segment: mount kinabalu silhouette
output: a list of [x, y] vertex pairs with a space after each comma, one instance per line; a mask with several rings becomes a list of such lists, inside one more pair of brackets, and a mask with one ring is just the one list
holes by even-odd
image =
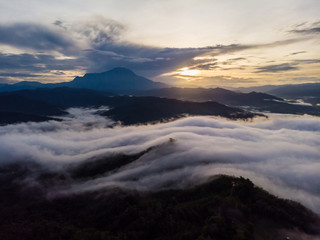
[[96, 90], [114, 90], [118, 91], [125, 90], [144, 90], [158, 88], [162, 88], [168, 85], [159, 82], [155, 82], [141, 76], [136, 75], [134, 72], [128, 69], [118, 67], [106, 72], [98, 73], [92, 73], [86, 74], [82, 77], [76, 77], [73, 81], [69, 82], [68, 86], [78, 88], [84, 88]]
[[36, 82], [29, 82], [25, 81], [14, 84], [0, 84], [0, 92], [13, 91], [26, 89], [45, 88], [65, 87], [80, 88], [90, 89], [94, 90], [103, 91], [113, 91], [121, 93], [129, 91], [150, 90], [152, 89], [168, 87], [168, 85], [159, 82], [155, 82], [151, 80], [141, 76], [137, 75], [132, 71], [128, 69], [119, 67], [108, 71], [100, 73], [88, 73], [81, 77], [78, 76], [69, 82], [54, 83], [44, 84]]

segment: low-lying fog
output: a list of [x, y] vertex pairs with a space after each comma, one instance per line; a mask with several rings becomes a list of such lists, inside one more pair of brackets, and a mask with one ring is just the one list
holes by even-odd
[[51, 121], [40, 123], [25, 123], [0, 127], [0, 163], [5, 164], [20, 161], [35, 161], [55, 171], [64, 171], [65, 167], [71, 163], [77, 164], [96, 156], [106, 156], [118, 153], [132, 154], [143, 151], [153, 146], [158, 146], [137, 160], [111, 173], [84, 181], [73, 181], [63, 188], [63, 193], [97, 190], [113, 185], [138, 190], [157, 190], [169, 187], [175, 187], [180, 188], [200, 183], [217, 174], [225, 174], [249, 178], [257, 185], [278, 196], [296, 200], [320, 214], [320, 118], [308, 116], [276, 115], [270, 115], [268, 120], [258, 119], [252, 122], [233, 121], [220, 118], [202, 117], [188, 117], [173, 122], [150, 125], [125, 127], [121, 126], [111, 127], [112, 121], [94, 114], [95, 110], [85, 109], [69, 109], [70, 116], [64, 117], [61, 122]]

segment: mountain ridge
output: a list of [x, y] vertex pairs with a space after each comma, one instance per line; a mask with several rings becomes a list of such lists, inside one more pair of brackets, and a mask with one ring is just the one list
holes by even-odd
[[98, 73], [86, 73], [83, 77], [77, 76], [71, 81], [67, 82], [53, 83], [44, 83], [28, 81], [23, 81], [13, 84], [0, 84], [0, 92], [14, 91], [27, 89], [46, 88], [66, 87], [79, 88], [85, 88], [100, 91], [116, 91], [118, 92], [132, 90], [147, 90], [151, 89], [158, 88], [168, 87], [169, 85], [162, 83], [153, 81], [149, 79], [139, 75], [135, 74], [132, 70], [125, 68], [121, 67], [117, 67], [110, 70]]
[[179, 99], [185, 101], [196, 101], [200, 102], [213, 101], [221, 103], [228, 106], [241, 107], [250, 108], [256, 111], [269, 112], [279, 113], [300, 114], [305, 114], [305, 113], [319, 116], [320, 114], [319, 110], [316, 107], [299, 105], [289, 102], [287, 102], [283, 99], [279, 97], [265, 93], [252, 91], [253, 92], [245, 93], [237, 92], [221, 88], [181, 88], [174, 87], [170, 88], [166, 88], [156, 89], [146, 91], [142, 91], [134, 93], [134, 95], [139, 96], [152, 96]]
[[[109, 117], [116, 121], [120, 121], [125, 125], [138, 124], [164, 121], [177, 119], [186, 115], [202, 115], [221, 116], [233, 119], [248, 119], [259, 115], [238, 108], [234, 108], [210, 101], [201, 103], [154, 97], [117, 96], [105, 93], [87, 89], [78, 89], [64, 87], [51, 89], [43, 88], [32, 90], [23, 90], [12, 92], [0, 93], [0, 112], [16, 112], [22, 114], [34, 114], [49, 117], [53, 115], [62, 115], [66, 109], [73, 107], [94, 107], [107, 106], [112, 108], [105, 113], [101, 112], [100, 115]], [[16, 104], [12, 99], [19, 99], [19, 102], [22, 107], [18, 108], [20, 104]], [[20, 122], [24, 122], [33, 118], [27, 117], [20, 120]], [[0, 123], [8, 123], [8, 120], [0, 118]], [[28, 107], [28, 103], [32, 107], [31, 110]], [[19, 118], [14, 121], [19, 123]], [[32, 108], [34, 106], [39, 106], [35, 108]]]

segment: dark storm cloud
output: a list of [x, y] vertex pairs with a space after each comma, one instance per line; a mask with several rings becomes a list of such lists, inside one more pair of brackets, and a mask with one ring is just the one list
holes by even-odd
[[[19, 48], [31, 48], [35, 50], [42, 51], [42, 53], [8, 54], [0, 53], [0, 66], [2, 70], [20, 70], [28, 71], [30, 75], [41, 72], [72, 70], [83, 70], [87, 72], [102, 72], [120, 66], [130, 68], [138, 73], [149, 77], [153, 77], [182, 67], [203, 64], [204, 60], [194, 60], [195, 57], [205, 54], [216, 55], [234, 52], [249, 48], [252, 46], [235, 45], [220, 45], [197, 48], [161, 48], [127, 43], [120, 40], [122, 33], [126, 30], [126, 26], [112, 20], [99, 17], [94, 17], [82, 22], [74, 23], [66, 23], [60, 20], [55, 21], [52, 28], [30, 23], [9, 25], [5, 25], [0, 28], [0, 43], [7, 44]], [[73, 59], [58, 59], [52, 55], [51, 51], [56, 51], [60, 52], [64, 55], [72, 55]]]
[[[103, 70], [119, 66], [130, 68], [146, 76], [150, 77], [175, 70], [182, 67], [200, 65], [207, 62], [207, 60], [195, 60], [194, 58], [198, 56], [205, 55], [215, 56], [226, 53], [231, 53], [250, 48], [252, 46], [234, 45], [221, 45], [198, 48], [160, 48], [144, 46], [139, 45], [114, 43], [114, 44], [105, 45], [103, 50], [87, 50], [86, 55], [92, 64], [89, 69], [94, 72]], [[210, 66], [198, 66], [204, 68]]]
[[[74, 70], [75, 68], [79, 68], [85, 65], [82, 59], [57, 59], [53, 56], [48, 54], [6, 54], [0, 53], [0, 68], [2, 71], [6, 70], [7, 72], [1, 74], [6, 74], [12, 76], [17, 71], [25, 71], [30, 75], [37, 73], [48, 72], [54, 70]], [[15, 76], [18, 77], [18, 75]]]
[[0, 27], [0, 43], [5, 44], [16, 47], [27, 48], [38, 50], [52, 50], [66, 53], [73, 49], [74, 43], [73, 41], [57, 31], [52, 30], [46, 27], [37, 24], [19, 23], [20, 24], [2, 25]]
[[[130, 68], [137, 72], [146, 76], [151, 77], [174, 70], [178, 68], [202, 63], [204, 61], [192, 59], [203, 54], [209, 54], [214, 55], [238, 51], [245, 49], [251, 46], [244, 46], [235, 44], [229, 45], [220, 45], [197, 48], [163, 48], [134, 44], [121, 41], [121, 36], [127, 27], [121, 23], [101, 17], [94, 17], [69, 27], [70, 30], [75, 32], [89, 43], [90, 48], [86, 49], [85, 56], [91, 64], [89, 64], [87, 70], [91, 72], [100, 72], [112, 68], [120, 66]], [[67, 26], [59, 20], [58, 25]]]
[[298, 70], [298, 68], [288, 63], [283, 63], [285, 64], [270, 65], [259, 67], [257, 67], [258, 72], [257, 70], [256, 72], [258, 73], [267, 72], [272, 72], [270, 73], [277, 72], [282, 72], [287, 71]]
[[164, 49], [132, 45], [122, 46], [114, 45], [103, 51], [88, 51], [86, 55], [92, 64], [90, 70], [91, 71], [102, 71], [102, 70], [114, 67], [121, 66], [133, 69], [146, 75], [147, 76], [154, 76], [166, 72], [176, 70], [177, 68], [192, 64], [196, 61], [192, 59], [197, 56], [211, 51], [211, 48], [173, 49]]
[[[105, 50], [89, 49], [83, 51], [79, 51], [78, 56], [71, 59], [58, 59], [49, 54], [0, 54], [0, 68], [11, 72], [14, 70], [22, 71], [21, 70], [27, 71], [31, 74], [36, 73], [57, 70], [61, 71], [68, 70], [82, 69], [88, 72], [100, 72], [108, 70], [112, 68], [121, 66], [129, 68], [145, 76], [151, 77], [183, 67], [193, 65], [199, 65], [205, 60], [193, 60], [197, 56], [214, 52], [216, 55], [220, 51], [237, 51], [238, 46], [222, 46], [198, 48], [159, 48], [134, 45], [122, 45], [111, 42], [108, 46], [104, 46]], [[203, 68], [206, 66], [198, 66]]]

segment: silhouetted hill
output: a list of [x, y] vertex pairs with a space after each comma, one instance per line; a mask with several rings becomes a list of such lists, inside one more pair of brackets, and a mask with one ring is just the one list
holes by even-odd
[[231, 88], [227, 88], [229, 89], [236, 92], [248, 93], [254, 91], [258, 92], [262, 92], [266, 93], [273, 89], [274, 89], [280, 86], [287, 86], [285, 85], [265, 85], [261, 86], [245, 87]]
[[275, 95], [279, 96], [295, 98], [309, 96], [315, 96], [320, 97], [320, 83], [309, 83], [311, 84], [306, 84], [290, 85], [280, 86], [269, 91], [268, 92]]
[[48, 85], [37, 82], [26, 81], [22, 81], [14, 84], [0, 84], [0, 92], [8, 92], [21, 90], [28, 89], [33, 89], [41, 87], [45, 87]]
[[179, 99], [191, 101], [216, 101], [224, 104], [241, 106], [242, 105], [263, 104], [265, 99], [272, 100], [272, 99], [277, 100], [282, 100], [282, 99], [274, 96], [262, 93], [250, 92], [252, 93], [243, 93], [235, 92], [221, 88], [208, 89], [206, 88], [164, 88], [162, 89], [156, 89], [137, 93], [137, 95], [152, 96], [164, 97], [171, 98]]
[[44, 116], [55, 115], [61, 115], [65, 113], [65, 112], [61, 110], [57, 107], [48, 103], [31, 99], [16, 94], [12, 94], [10, 95], [4, 95], [0, 96], [0, 111], [3, 112], [11, 112], [28, 114]]
[[[170, 190], [155, 192], [138, 192], [111, 187], [98, 191], [75, 194], [67, 194], [48, 198], [45, 191], [72, 181], [68, 175], [68, 170], [61, 172], [50, 172], [33, 163], [22, 164], [1, 165], [0, 170], [0, 210], [1, 214], [0, 223], [0, 239], [13, 240], [45, 239], [50, 240], [62, 239], [101, 240], [116, 240], [120, 239], [141, 240], [200, 240], [204, 239], [233, 240], [255, 239], [259, 240], [278, 239], [284, 239], [288, 236], [294, 239], [303, 239], [299, 236], [304, 234], [311, 238], [319, 236], [320, 221], [318, 216], [298, 203], [278, 198], [255, 186], [249, 179], [219, 176], [205, 184], [186, 189]], [[38, 184], [27, 184], [23, 182], [33, 173], [39, 174], [36, 180]], [[108, 163], [108, 158], [103, 160]], [[124, 156], [125, 160], [130, 156]]]
[[55, 119], [48, 116], [55, 116], [62, 115], [66, 113], [58, 107], [48, 103], [41, 101], [34, 100], [17, 94], [11, 94], [9, 95], [0, 95], [0, 124], [8, 124], [15, 123], [32, 121], [36, 122], [43, 121], [52, 120]]
[[197, 115], [220, 116], [233, 119], [243, 119], [252, 118], [258, 115], [236, 108], [228, 107], [222, 104], [215, 102], [196, 102], [182, 101], [174, 99], [170, 99], [153, 97], [132, 97], [133, 101], [128, 104], [116, 107], [108, 111], [104, 114], [114, 120], [119, 121], [126, 125], [153, 122], [164, 121], [177, 118], [188, 115]]
[[320, 83], [311, 83], [309, 84], [290, 85], [282, 86], [278, 87], [269, 91], [269, 93], [289, 99], [303, 99], [304, 102], [310, 103], [314, 105], [320, 104]]
[[34, 100], [48, 103], [62, 108], [77, 107], [91, 107], [104, 105], [108, 104], [106, 96], [114, 96], [114, 94], [106, 92], [102, 92], [86, 89], [77, 89], [66, 87], [60, 87], [58, 88], [52, 88], [54, 89], [46, 88], [42, 88], [30, 90], [22, 90], [14, 92], [1, 93], [0, 96], [15, 94], [26, 98]]
[[0, 96], [10, 96], [14, 95], [33, 100], [38, 101], [57, 106], [64, 109], [72, 107], [92, 107], [107, 106], [114, 107], [128, 104], [139, 101], [144, 97], [138, 98], [127, 96], [118, 96], [108, 92], [103, 92], [87, 89], [81, 89], [65, 87], [60, 87], [58, 88], [49, 89], [47, 88], [41, 88], [29, 90], [23, 90], [12, 92], [0, 93]]
[[46, 85], [38, 82], [30, 81], [22, 81], [20, 82], [19, 82], [15, 84], [14, 85], [18, 87], [37, 87], [35, 88], [42, 87], [44, 85]]
[[59, 121], [59, 119], [43, 116], [28, 114], [19, 113], [13, 112], [4, 112], [0, 111], [0, 125], [11, 124], [19, 123], [24, 122], [40, 122], [44, 121], [53, 120]]
[[246, 93], [249, 92], [254, 91], [258, 91], [267, 93], [275, 95], [281, 97], [288, 97], [295, 98], [307, 96], [320, 96], [320, 83], [306, 83], [302, 84], [298, 84], [276, 85], [269, 85], [254, 87], [249, 87], [235, 88], [235, 90]]
[[305, 102], [310, 103], [315, 105], [320, 103], [320, 83], [306, 83], [305, 84], [301, 84], [279, 85], [269, 85], [257, 87], [241, 88], [239, 88], [235, 89], [242, 92], [257, 91], [266, 92], [266, 93], [274, 95], [282, 98], [291, 99], [303, 99]]
[[259, 111], [265, 111], [277, 113], [306, 114], [320, 115], [320, 113], [318, 109], [314, 107], [293, 104], [286, 102], [281, 98], [270, 95], [265, 93], [255, 92], [245, 93], [235, 92], [228, 90], [220, 88], [209, 89], [201, 88], [166, 88], [162, 89], [157, 89], [146, 91], [140, 92], [136, 92], [135, 95], [142, 96], [152, 96], [172, 98], [190, 101], [214, 101], [231, 106], [242, 107], [247, 106]]

